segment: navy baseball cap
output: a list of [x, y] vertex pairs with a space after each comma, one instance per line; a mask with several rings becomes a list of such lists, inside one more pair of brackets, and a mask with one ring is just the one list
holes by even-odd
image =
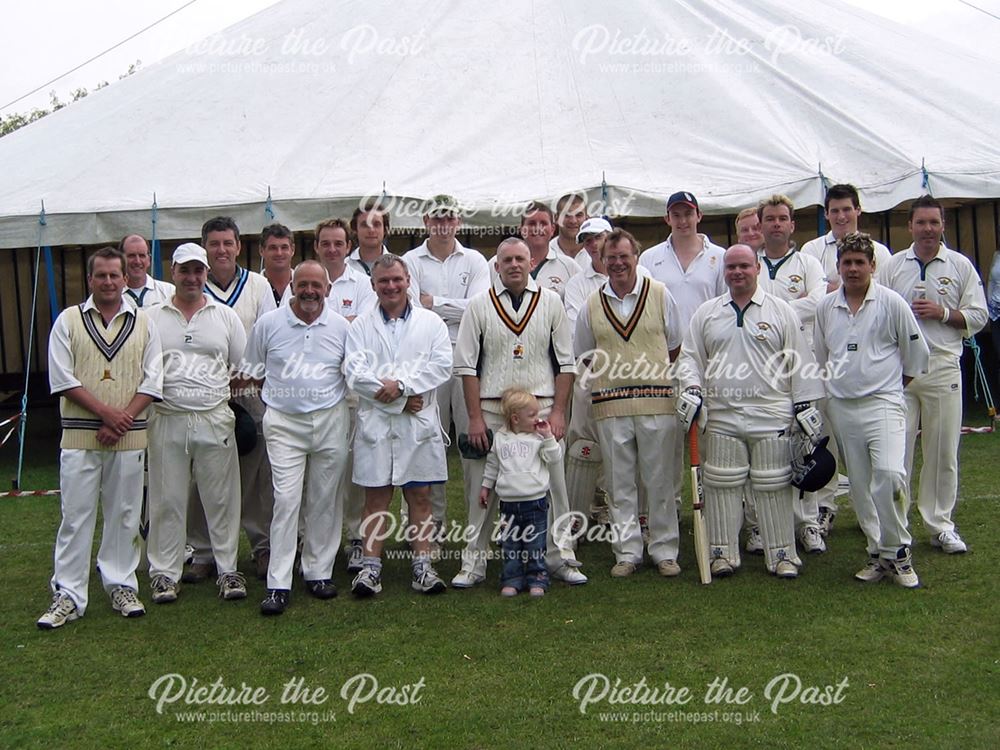
[[666, 207], [668, 212], [674, 205], [687, 205], [700, 212], [700, 209], [697, 200], [693, 194], [689, 192], [682, 191], [672, 194], [668, 199]]

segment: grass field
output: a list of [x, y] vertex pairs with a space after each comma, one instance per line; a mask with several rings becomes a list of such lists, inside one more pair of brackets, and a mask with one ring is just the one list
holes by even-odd
[[[139, 575], [148, 616], [126, 621], [111, 610], [94, 574], [87, 617], [54, 632], [40, 632], [33, 623], [47, 605], [53, 539], [59, 520], [58, 498], [0, 499], [0, 557], [5, 605], [0, 612], [3, 677], [0, 693], [0, 747], [348, 747], [433, 748], [692, 747], [995, 748], [1000, 710], [1000, 620], [994, 563], [1000, 434], [963, 437], [961, 503], [956, 516], [971, 552], [951, 557], [931, 549], [919, 518], [912, 518], [915, 565], [924, 587], [911, 592], [886, 582], [866, 586], [851, 579], [864, 560], [864, 540], [849, 509], [841, 510], [825, 556], [810, 557], [799, 580], [780, 581], [765, 575], [761, 558], [747, 556], [737, 577], [699, 586], [685, 511], [680, 579], [660, 579], [650, 566], [626, 581], [608, 577], [613, 558], [607, 545], [585, 544], [579, 553], [591, 582], [575, 589], [556, 583], [544, 600], [500, 600], [496, 562], [485, 586], [426, 599], [409, 590], [406, 562], [388, 562], [383, 595], [368, 601], [351, 600], [346, 572], [334, 573], [342, 596], [326, 603], [310, 599], [297, 581], [290, 609], [281, 617], [265, 619], [257, 611], [265, 586], [251, 577], [249, 600], [223, 603], [211, 585], [187, 586], [173, 606], [151, 605], [145, 575]], [[151, 686], [163, 676], [157, 696], [169, 698], [198, 686], [258, 689], [258, 705], [161, 704], [149, 697]], [[55, 487], [56, 448], [42, 416], [42, 434], [31, 437], [25, 488]], [[0, 454], [0, 477], [12, 476], [16, 453], [9, 443]], [[706, 701], [708, 686], [725, 681], [731, 703]], [[664, 684], [690, 692], [685, 704], [665, 700]], [[317, 706], [290, 699], [296, 685], [306, 688]], [[581, 690], [597, 699], [606, 677], [610, 691], [581, 710]], [[437, 566], [449, 579], [459, 568], [454, 557]], [[647, 692], [632, 690], [636, 703], [622, 689], [644, 680]], [[451, 496], [454, 518], [464, 518], [461, 500]], [[251, 568], [244, 549], [240, 564], [249, 575]]]

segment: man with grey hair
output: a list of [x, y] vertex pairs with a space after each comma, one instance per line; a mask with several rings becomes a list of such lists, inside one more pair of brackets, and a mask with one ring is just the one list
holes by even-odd
[[359, 398], [354, 444], [353, 481], [365, 489], [362, 566], [352, 583], [352, 592], [359, 597], [373, 596], [381, 591], [381, 552], [386, 538], [388, 509], [395, 486], [401, 487], [408, 510], [407, 538], [412, 541], [412, 589], [425, 594], [442, 593], [446, 587], [431, 565], [430, 552], [434, 529], [430, 505], [431, 486], [447, 482], [447, 462], [436, 397], [437, 389], [451, 378], [452, 348], [445, 322], [434, 312], [411, 304], [408, 296], [410, 276], [406, 265], [399, 257], [387, 253], [372, 262], [371, 275], [379, 306], [357, 317], [349, 327], [344, 370], [349, 385]]
[[[347, 388], [342, 373], [348, 322], [325, 304], [330, 285], [326, 271], [318, 262], [309, 260], [296, 267], [292, 279], [293, 296], [289, 304], [262, 316], [254, 325], [247, 348], [246, 365], [248, 375], [258, 383], [263, 382], [262, 397], [267, 408], [263, 418], [263, 430], [273, 478], [274, 506], [270, 532], [270, 556], [267, 577], [268, 593], [260, 608], [263, 615], [281, 614], [288, 605], [299, 531], [302, 536], [302, 571], [309, 593], [320, 600], [336, 596], [332, 573], [341, 532], [342, 512], [336, 493], [329, 491], [339, 485], [347, 459], [348, 411], [346, 401]], [[300, 510], [303, 528], [299, 530]]]

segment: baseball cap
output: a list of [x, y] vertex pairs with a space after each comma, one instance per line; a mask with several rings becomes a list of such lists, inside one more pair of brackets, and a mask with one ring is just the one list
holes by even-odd
[[209, 267], [206, 250], [196, 243], [185, 243], [178, 246], [174, 251], [172, 258], [172, 264], [181, 264], [191, 261], [198, 261], [206, 267]]
[[685, 191], [673, 193], [668, 199], [666, 209], [668, 212], [674, 205], [688, 205], [698, 211], [700, 210], [697, 200], [693, 194]]
[[445, 194], [440, 194], [435, 196], [427, 203], [426, 214], [430, 216], [441, 216], [446, 214], [457, 215], [460, 210], [458, 202], [453, 196]]
[[599, 234], [606, 232], [610, 232], [614, 229], [607, 220], [601, 217], [594, 217], [584, 221], [579, 230], [576, 236], [576, 243], [582, 242], [585, 236]]

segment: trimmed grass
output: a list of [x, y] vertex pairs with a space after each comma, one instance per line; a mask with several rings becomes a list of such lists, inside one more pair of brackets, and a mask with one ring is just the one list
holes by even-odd
[[[175, 605], [151, 605], [146, 575], [139, 573], [148, 616], [127, 622], [111, 610], [94, 574], [87, 617], [54, 632], [40, 632], [33, 623], [47, 605], [52, 545], [59, 519], [58, 497], [0, 500], [5, 606], [0, 613], [3, 680], [0, 690], [0, 746], [143, 747], [571, 747], [753, 747], [994, 748], [1000, 711], [997, 656], [1000, 617], [990, 553], [998, 544], [995, 518], [1000, 498], [995, 473], [1000, 434], [968, 435], [962, 441], [962, 501], [956, 515], [971, 552], [951, 557], [931, 549], [918, 514], [911, 514], [915, 565], [924, 587], [910, 592], [885, 582], [867, 586], [851, 580], [864, 561], [864, 540], [848, 507], [841, 510], [826, 555], [808, 558], [801, 579], [782, 582], [765, 575], [762, 558], [747, 555], [737, 577], [700, 586], [694, 564], [688, 510], [684, 517], [680, 579], [661, 579], [650, 566], [625, 581], [608, 577], [613, 558], [607, 545], [587, 544], [579, 552], [591, 583], [573, 589], [557, 582], [542, 601], [500, 599], [496, 561], [484, 586], [428, 599], [409, 590], [409, 566], [402, 559], [386, 562], [383, 594], [371, 601], [352, 601], [345, 571], [334, 573], [341, 597], [326, 603], [309, 598], [298, 580], [287, 613], [267, 620], [257, 613], [265, 585], [252, 578], [245, 548], [240, 562], [250, 581], [249, 600], [223, 603], [212, 585], [186, 586]], [[253, 706], [164, 705], [162, 715], [147, 694], [157, 677], [173, 673], [206, 686], [219, 678], [228, 688], [263, 687], [271, 697], [257, 712], [318, 713], [317, 722], [211, 721], [213, 714], [253, 710]], [[595, 672], [624, 688], [644, 679], [648, 688], [687, 687], [693, 696], [687, 705], [593, 704], [581, 715], [573, 686]], [[811, 705], [795, 700], [772, 711], [764, 687], [786, 672], [796, 674], [804, 688], [821, 687], [816, 698], [830, 698], [846, 677], [838, 705]], [[409, 705], [356, 703], [352, 714], [341, 687], [360, 674], [372, 674], [385, 698], [420, 698]], [[56, 486], [56, 445], [43, 434], [30, 447], [32, 472], [25, 486]], [[329, 694], [322, 706], [281, 705], [282, 687], [294, 678]], [[745, 686], [751, 695], [745, 705], [705, 704], [706, 686], [724, 679], [733, 691]], [[458, 569], [457, 544], [437, 569], [449, 579]], [[0, 457], [1, 475], [12, 475], [17, 452], [8, 445]], [[465, 518], [456, 481], [449, 500], [456, 520]], [[186, 724], [176, 714], [194, 710], [203, 720]]]

